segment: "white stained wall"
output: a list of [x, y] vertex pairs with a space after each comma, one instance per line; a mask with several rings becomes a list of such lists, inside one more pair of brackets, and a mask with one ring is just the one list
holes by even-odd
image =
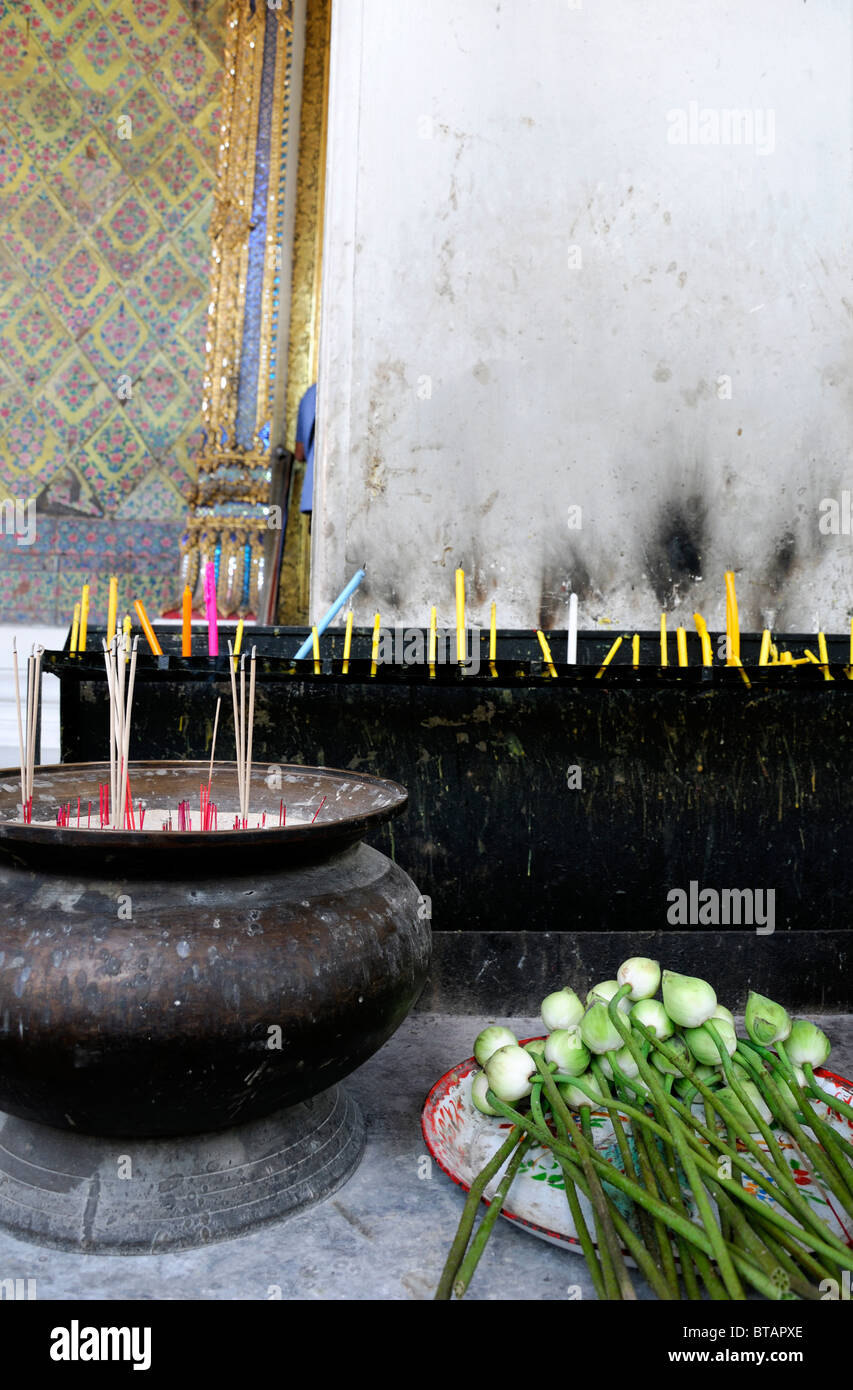
[[662, 605], [691, 625], [696, 606], [714, 627], [724, 622], [723, 570], [736, 569], [742, 626], [845, 630], [853, 607], [853, 536], [820, 532], [820, 501], [853, 486], [849, 465], [853, 395], [851, 229], [853, 6], [844, 0], [424, 0], [337, 0], [334, 10], [312, 605], [315, 618], [365, 558], [369, 576], [356, 605], [356, 621], [425, 622], [431, 601], [452, 622], [454, 565], [469, 572], [470, 619], [485, 626], [494, 596], [501, 626], [564, 626], [567, 588], [581, 593], [581, 627], [609, 618], [623, 626], [656, 626]]

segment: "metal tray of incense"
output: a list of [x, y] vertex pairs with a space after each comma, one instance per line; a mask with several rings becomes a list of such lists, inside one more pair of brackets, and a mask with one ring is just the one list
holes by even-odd
[[[425, 982], [431, 933], [415, 884], [393, 861], [361, 841], [368, 830], [404, 810], [408, 794], [399, 785], [371, 775], [299, 766], [251, 769], [251, 823], [236, 830], [237, 784], [232, 765], [217, 763], [213, 787], [219, 829], [201, 830], [199, 796], [208, 783], [209, 764], [201, 762], [132, 762], [128, 771], [136, 829], [99, 828], [100, 790], [110, 777], [109, 763], [41, 767], [33, 775], [31, 823], [23, 822], [19, 770], [0, 771], [0, 1112], [0, 1221], [24, 1238], [66, 1247], [138, 1253], [225, 1238], [324, 1196], [349, 1176], [361, 1153], [364, 1129], [356, 1109], [335, 1085], [381, 1047], [406, 1016]], [[118, 1156], [126, 1158], [139, 1182], [122, 1181]]]

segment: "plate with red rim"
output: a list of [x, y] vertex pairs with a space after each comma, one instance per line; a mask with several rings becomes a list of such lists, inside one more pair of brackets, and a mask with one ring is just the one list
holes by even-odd
[[[427, 1149], [442, 1171], [467, 1192], [473, 1180], [502, 1144], [510, 1127], [509, 1121], [482, 1115], [471, 1102], [471, 1084], [480, 1067], [473, 1056], [453, 1067], [434, 1084], [425, 1102], [420, 1120]], [[581, 1249], [566, 1199], [562, 1171], [551, 1153], [544, 1145], [529, 1148], [500, 1214], [551, 1243]], [[820, 1213], [829, 1230], [853, 1247], [853, 1222], [831, 1193], [827, 1193], [792, 1139], [782, 1129], [774, 1129], [801, 1193]], [[606, 1110], [591, 1110], [590, 1121], [595, 1146], [601, 1156], [621, 1169], [622, 1165], [611, 1121]], [[853, 1083], [822, 1068], [815, 1073], [824, 1090], [853, 1105]], [[853, 1123], [823, 1104], [818, 1112], [853, 1143]], [[761, 1185], [756, 1164], [756, 1181], [747, 1183], [747, 1190], [791, 1219], [774, 1199], [771, 1184]], [[579, 1192], [580, 1204], [591, 1233], [595, 1231], [588, 1200]], [[487, 1186], [483, 1200], [488, 1204], [503, 1174], [502, 1168]], [[630, 1214], [630, 1203], [612, 1186], [608, 1191], [626, 1214]], [[690, 1213], [695, 1219], [695, 1207], [689, 1187], [683, 1179], [680, 1185]], [[740, 1141], [737, 1150], [752, 1162]], [[766, 1147], [758, 1134], [755, 1142]]]

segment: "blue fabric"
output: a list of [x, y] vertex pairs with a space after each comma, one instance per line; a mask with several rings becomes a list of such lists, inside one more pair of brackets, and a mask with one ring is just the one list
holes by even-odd
[[317, 383], [306, 391], [299, 405], [296, 429], [296, 443], [302, 443], [305, 450], [306, 462], [300, 507], [301, 512], [311, 512], [313, 508], [314, 452]]

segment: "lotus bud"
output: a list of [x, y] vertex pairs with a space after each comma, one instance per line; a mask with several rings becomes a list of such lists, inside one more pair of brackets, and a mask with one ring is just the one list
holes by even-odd
[[[595, 985], [588, 993], [586, 999], [587, 1008], [596, 1002], [608, 1003], [621, 987], [617, 980], [608, 980]], [[618, 1007], [621, 1012], [628, 1014], [631, 1006], [627, 996], [620, 1001]]]
[[629, 984], [631, 988], [630, 999], [635, 1002], [653, 997], [659, 988], [661, 976], [660, 966], [657, 961], [641, 957], [632, 957], [623, 962], [617, 970], [617, 980], [620, 987]]
[[543, 1056], [545, 1055], [546, 1040], [542, 1038], [537, 1038], [523, 1044], [524, 1049], [534, 1057], [538, 1055]]
[[[639, 1075], [640, 1068], [628, 1046], [623, 1046], [619, 1051], [615, 1051], [610, 1054], [608, 1064], [612, 1075], [616, 1077], [615, 1067], [627, 1078], [632, 1080]], [[606, 1064], [603, 1060], [602, 1065]]]
[[662, 980], [663, 1001], [667, 1014], [678, 1027], [687, 1028], [698, 1027], [712, 1017], [717, 1004], [716, 995], [712, 987], [706, 981], [664, 970]]
[[811, 1065], [813, 1068], [823, 1066], [830, 1055], [831, 1045], [827, 1035], [809, 1020], [797, 1019], [793, 1023], [787, 1040], [785, 1050], [790, 1061], [797, 1066]]
[[[794, 1112], [801, 1111], [803, 1107], [799, 1096], [795, 1094], [788, 1081], [777, 1075], [774, 1079], [784, 1101]], [[804, 1071], [796, 1065], [793, 1069], [798, 1086], [805, 1087], [807, 1083]]]
[[[720, 1054], [715, 1041], [704, 1027], [685, 1029], [684, 1038], [690, 1051], [697, 1061], [707, 1066], [714, 1066], [720, 1062]], [[729, 1057], [734, 1055], [737, 1045], [737, 1039], [734, 1027], [723, 1018], [714, 1018], [712, 1023]]]
[[[558, 1089], [562, 1098], [571, 1109], [577, 1110], [585, 1106], [593, 1107], [596, 1103], [586, 1093], [572, 1083], [558, 1083]], [[598, 1083], [592, 1072], [587, 1072], [584, 1077], [584, 1084], [589, 1086], [590, 1090], [601, 1099], [605, 1098]]]
[[580, 1026], [581, 1036], [584, 1043], [593, 1053], [600, 1054], [621, 1049], [624, 1044], [621, 1036], [610, 1019], [607, 1003], [599, 1000], [591, 1005], [584, 1014]]
[[493, 1023], [482, 1030], [475, 1041], [474, 1048], [474, 1055], [480, 1067], [484, 1067], [486, 1063], [496, 1050], [503, 1046], [517, 1043], [515, 1035], [507, 1028]]
[[486, 1093], [489, 1088], [488, 1079], [484, 1071], [478, 1071], [472, 1081], [471, 1096], [472, 1102], [476, 1109], [485, 1115], [495, 1116], [500, 1113], [491, 1106], [486, 1098]]
[[546, 1061], [556, 1063], [558, 1070], [573, 1076], [579, 1076], [587, 1069], [590, 1059], [590, 1052], [584, 1045], [579, 1027], [575, 1026], [568, 1029], [554, 1030], [546, 1041], [544, 1054]]
[[499, 1048], [490, 1056], [485, 1068], [489, 1086], [498, 1098], [506, 1103], [511, 1104], [530, 1094], [533, 1088], [530, 1078], [537, 1070], [535, 1058], [518, 1044], [509, 1044]]
[[[718, 1099], [731, 1114], [734, 1121], [750, 1132], [755, 1133], [760, 1132], [757, 1125], [752, 1119], [735, 1092], [728, 1087], [724, 1087], [717, 1092]], [[762, 1097], [758, 1088], [752, 1081], [742, 1082], [742, 1088], [765, 1123], [772, 1119], [772, 1113]]]
[[753, 1042], [768, 1047], [778, 1041], [784, 1042], [790, 1035], [792, 1025], [790, 1017], [782, 1006], [754, 991], [750, 991], [746, 1007], [745, 1022], [746, 1030]]
[[642, 1024], [652, 1032], [658, 1039], [665, 1040], [674, 1034], [674, 1026], [661, 1002], [653, 999], [643, 999], [633, 1005], [630, 1011], [630, 1016], [632, 1020]]
[[714, 1066], [697, 1063], [692, 1069], [692, 1078], [682, 1076], [676, 1079], [673, 1088], [679, 1096], [684, 1097], [690, 1095], [699, 1094], [694, 1084], [694, 1079], [701, 1081], [711, 1089], [723, 1079], [720, 1069]]
[[[662, 1073], [677, 1076], [683, 1075], [682, 1067], [672, 1063], [660, 1051], [652, 1051], [651, 1060], [656, 1069]], [[667, 1042], [667, 1047], [681, 1059], [683, 1066], [692, 1067], [692, 1058], [685, 1042], [681, 1037], [675, 1036]]]
[[576, 993], [566, 986], [565, 988], [550, 994], [542, 1001], [540, 1013], [545, 1027], [549, 1033], [557, 1029], [567, 1029], [579, 1023], [584, 1011], [583, 1006]]

